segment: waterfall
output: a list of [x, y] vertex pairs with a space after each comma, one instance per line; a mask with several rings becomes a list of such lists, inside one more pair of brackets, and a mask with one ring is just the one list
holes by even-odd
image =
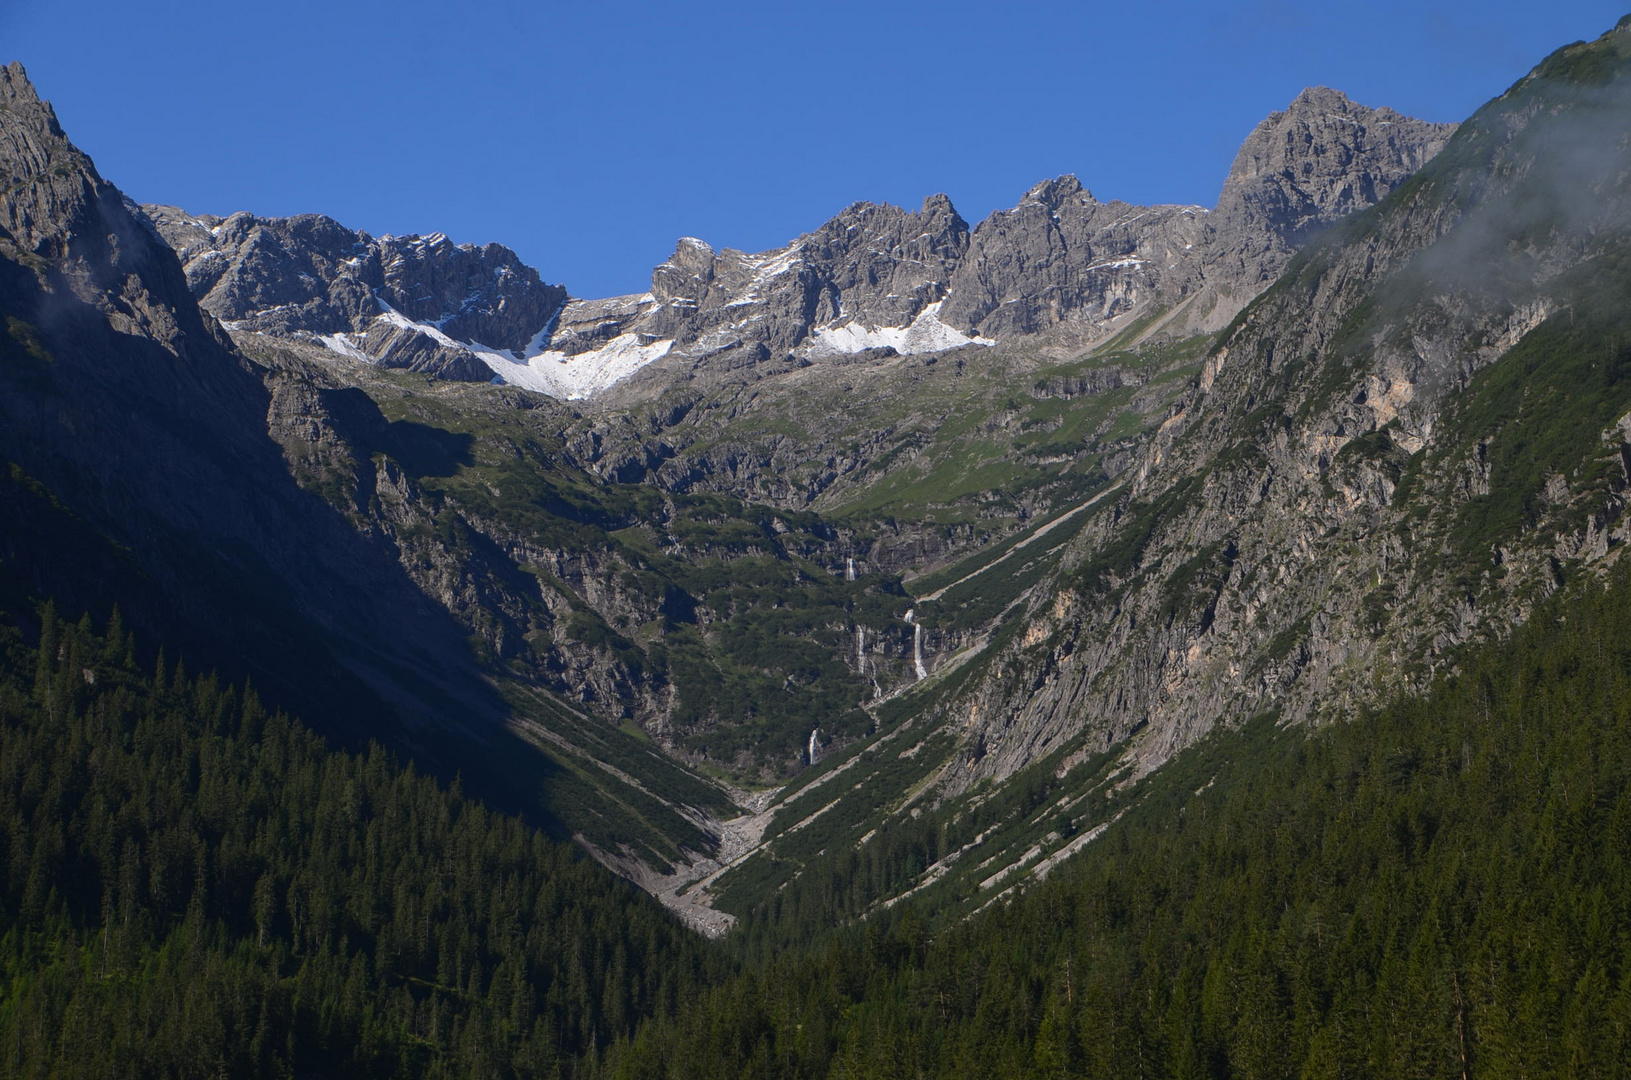
[[846, 581], [856, 581], [856, 572], [855, 563], [853, 557], [849, 557], [846, 561]]
[[857, 672], [865, 675], [866, 667], [865, 653], [866, 633], [865, 627], [857, 625], [856, 630], [856, 650]]
[[914, 639], [913, 646], [916, 675], [919, 681], [927, 677], [928, 673], [922, 658], [922, 626], [915, 621], [915, 609], [909, 609], [903, 617], [904, 621], [914, 627]]
[[810, 765], [814, 765], [817, 760], [818, 745], [817, 740], [819, 728], [812, 729], [809, 740], [808, 749], [808, 760]]

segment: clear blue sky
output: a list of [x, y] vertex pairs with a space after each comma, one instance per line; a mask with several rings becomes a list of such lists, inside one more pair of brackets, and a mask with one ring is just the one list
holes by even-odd
[[944, 190], [971, 224], [1049, 176], [1073, 171], [1102, 199], [1213, 204], [1237, 145], [1261, 118], [1313, 83], [1431, 120], [1459, 120], [1513, 82], [1554, 47], [1608, 30], [1625, 8], [1593, 0], [1378, 0], [1369, 4], [1145, 2], [827, 0], [823, 3], [463, 0], [151, 0], [0, 0], [0, 62], [21, 59], [75, 141], [131, 196], [219, 214], [321, 212], [373, 233], [444, 232], [457, 241], [500, 241], [580, 297], [642, 290], [681, 234], [752, 251], [780, 245], [859, 199], [917, 206], [925, 195]]

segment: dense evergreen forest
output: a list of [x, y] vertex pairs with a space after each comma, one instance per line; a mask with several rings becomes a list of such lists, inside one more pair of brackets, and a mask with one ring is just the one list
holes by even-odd
[[134, 645], [115, 617], [105, 631], [61, 623], [48, 605], [33, 645], [13, 625], [0, 628], [0, 1073], [22, 1077], [389, 1076], [571, 1076], [641, 1017], [669, 1013], [705, 973], [706, 949], [648, 898], [565, 845], [401, 767], [377, 747], [363, 756], [334, 751], [296, 721], [263, 708], [256, 695], [159, 659], [152, 673], [138, 669]]
[[383, 752], [340, 753], [245, 690], [187, 674], [180, 663], [142, 664], [121, 625], [64, 624], [47, 604], [37, 634], [0, 630], [0, 1068], [6, 1076], [251, 1076], [940, 1077], [1622, 1077], [1631, 1066], [1631, 574], [1582, 588], [1548, 602], [1510, 642], [1473, 652], [1433, 692], [1313, 733], [1279, 728], [1269, 716], [1198, 746], [1127, 794], [1130, 810], [1078, 859], [1018, 898], [961, 922], [935, 926], [906, 904], [763, 961], [692, 938], [654, 904], [561, 844], [398, 765]]

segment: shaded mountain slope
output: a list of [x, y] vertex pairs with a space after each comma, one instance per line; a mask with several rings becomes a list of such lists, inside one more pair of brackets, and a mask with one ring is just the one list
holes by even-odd
[[263, 691], [344, 739], [381, 738], [437, 772], [456, 773], [497, 803], [530, 812], [556, 830], [629, 842], [656, 861], [710, 843], [690, 805], [724, 810], [729, 799], [628, 734], [592, 723], [554, 699], [510, 700], [480, 663], [465, 629], [403, 569], [395, 549], [315, 492], [329, 479], [313, 462], [360, 459], [403, 482], [413, 470], [436, 470], [465, 452], [457, 441], [386, 421], [366, 396], [347, 395], [296, 360], [248, 360], [195, 304], [174, 253], [68, 140], [15, 64], [0, 79], [6, 109], [0, 116], [0, 308], [6, 323], [0, 346], [0, 454], [10, 465], [7, 499], [27, 516], [6, 526], [6, 591], [120, 602], [132, 623], [186, 653], [192, 663], [252, 678]]

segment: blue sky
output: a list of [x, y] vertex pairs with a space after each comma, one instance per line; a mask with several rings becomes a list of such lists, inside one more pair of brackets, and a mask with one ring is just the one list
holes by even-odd
[[1430, 120], [1459, 120], [1512, 83], [1554, 47], [1608, 30], [1625, 8], [1591, 0], [1444, 2], [1256, 3], [848, 0], [691, 3], [369, 0], [0, 1], [0, 62], [21, 59], [75, 141], [131, 196], [203, 212], [320, 213], [374, 233], [445, 232], [457, 241], [500, 241], [580, 297], [640, 291], [681, 234], [752, 251], [779, 245], [860, 199], [914, 206], [943, 190], [972, 224], [1045, 178], [1072, 171], [1102, 199], [1213, 204], [1238, 144], [1259, 120], [1314, 83]]

